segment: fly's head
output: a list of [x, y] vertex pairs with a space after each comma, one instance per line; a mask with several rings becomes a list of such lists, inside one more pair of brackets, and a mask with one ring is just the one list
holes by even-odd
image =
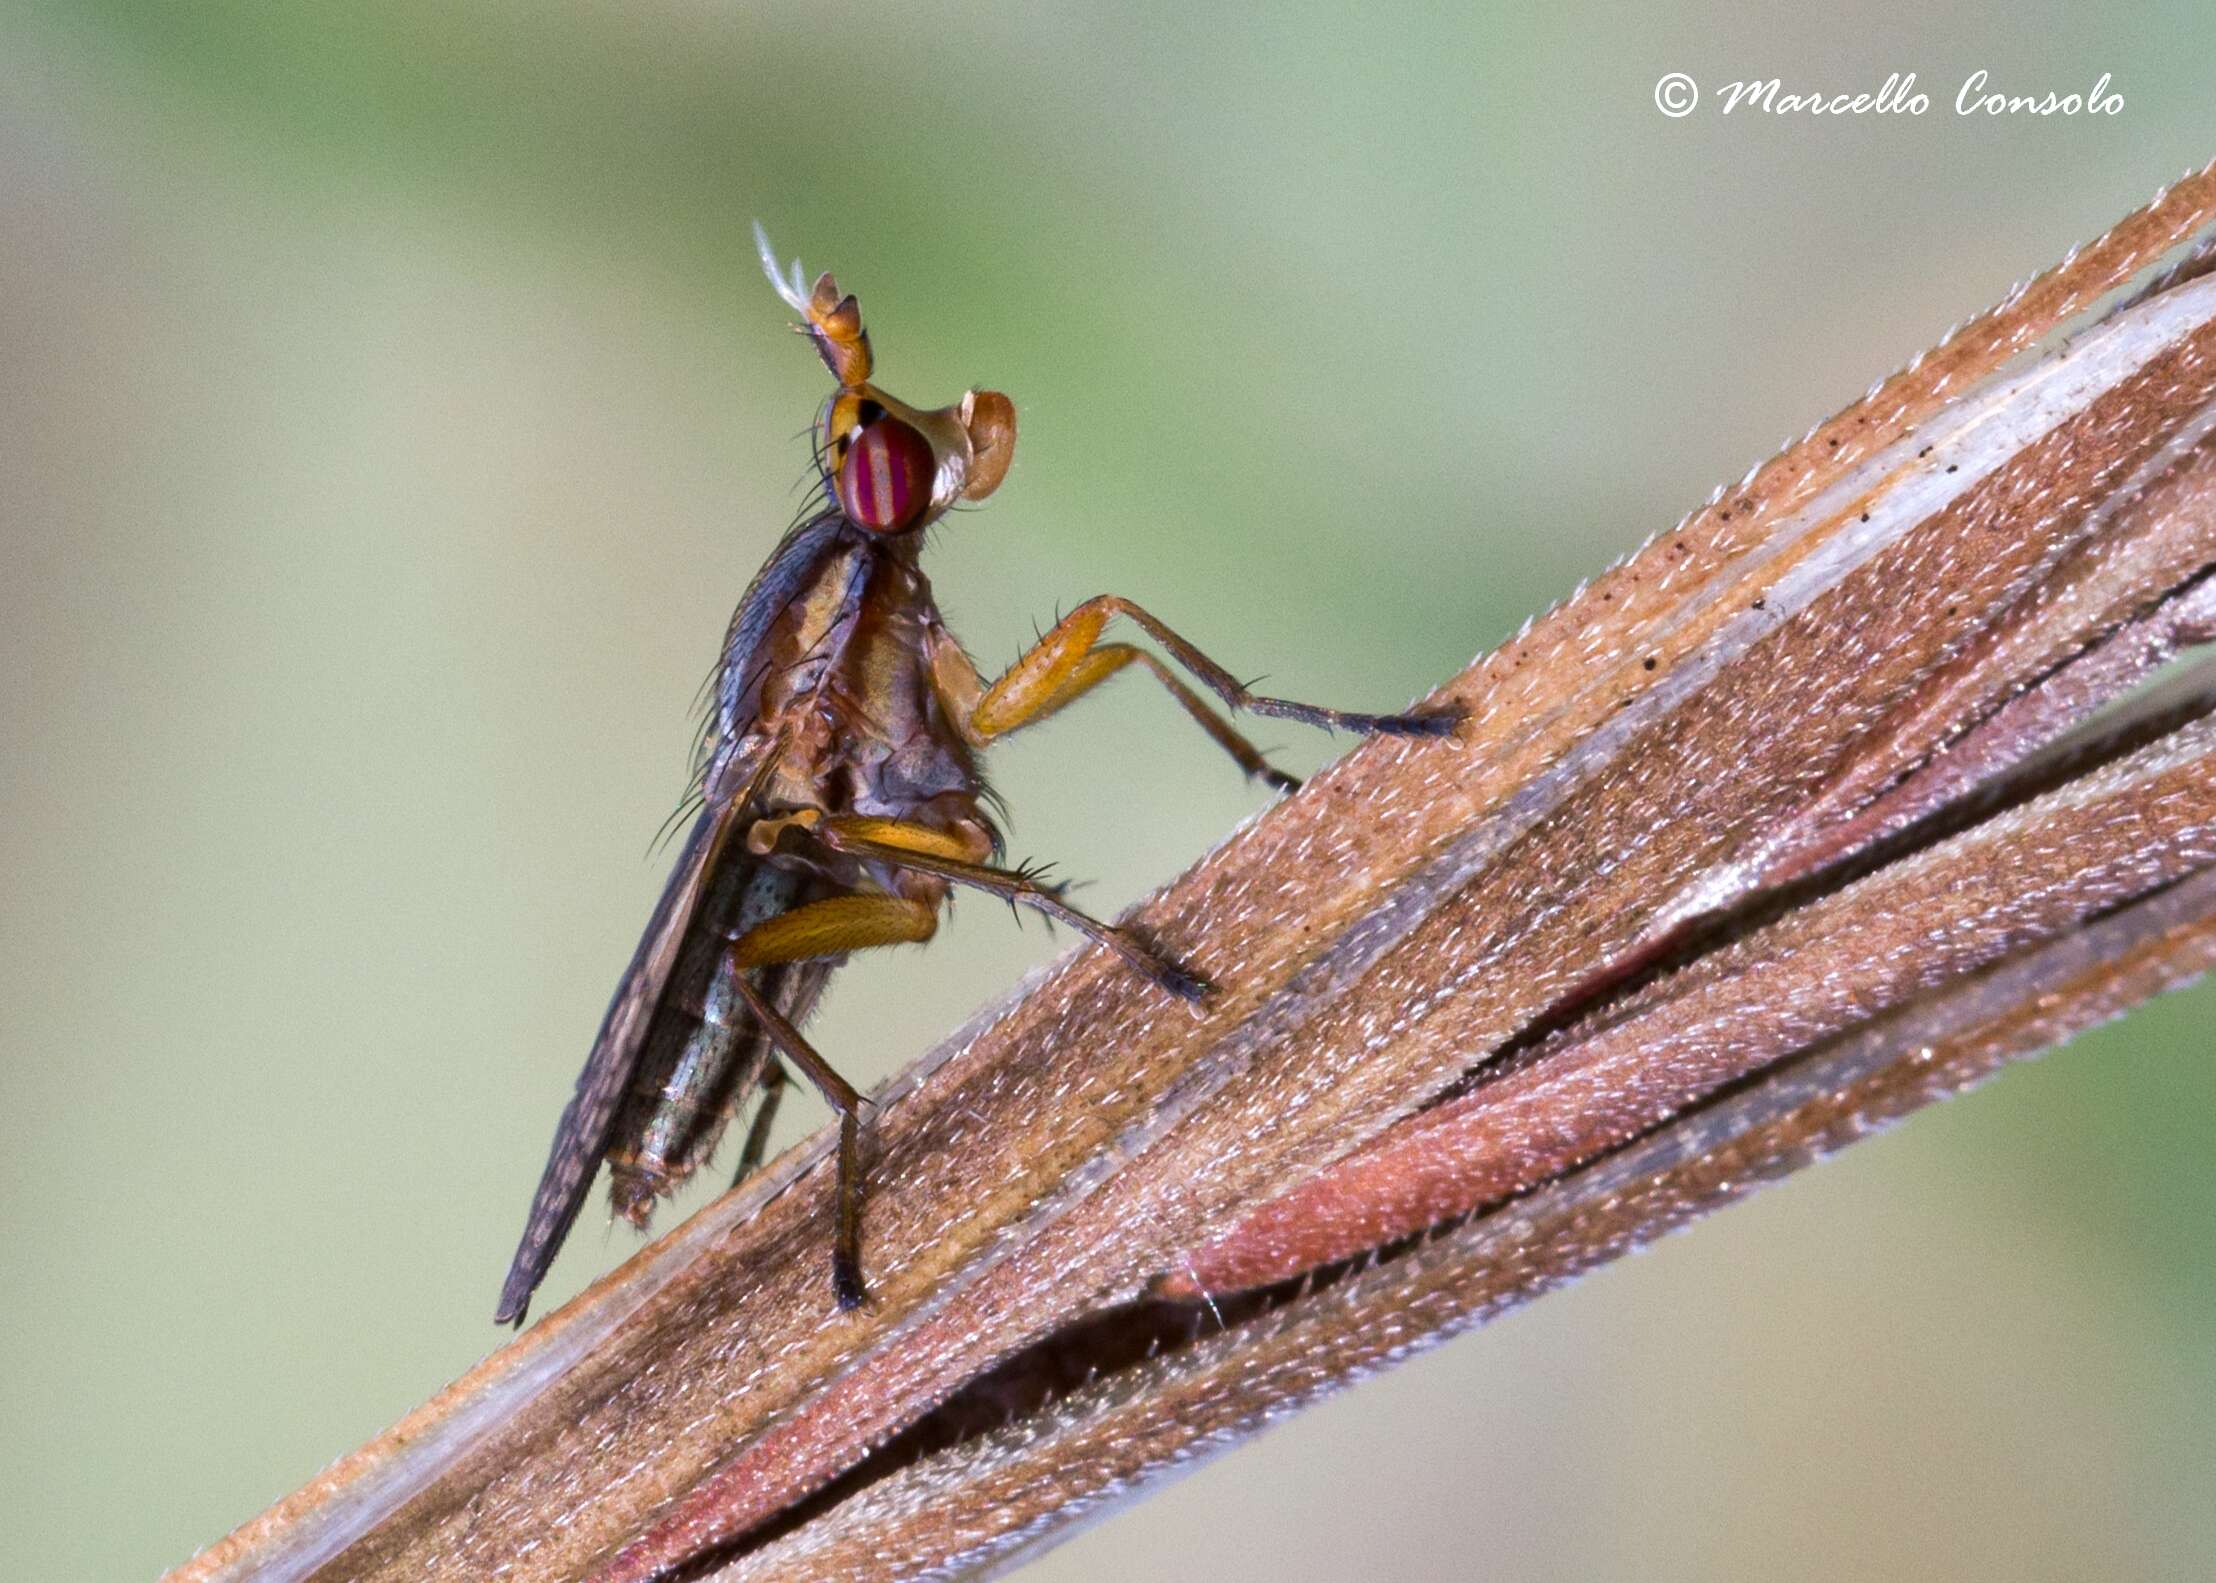
[[1000, 485], [1010, 465], [1016, 433], [1014, 404], [1000, 392], [972, 389], [953, 405], [926, 411], [896, 400], [870, 382], [873, 356], [855, 297], [841, 292], [828, 272], [804, 290], [798, 262], [783, 273], [758, 224], [754, 231], [765, 273], [782, 299], [804, 319], [796, 328], [808, 336], [840, 387], [824, 407], [819, 438], [822, 462], [841, 510], [856, 526], [887, 535], [920, 530], [961, 500], [982, 500]]

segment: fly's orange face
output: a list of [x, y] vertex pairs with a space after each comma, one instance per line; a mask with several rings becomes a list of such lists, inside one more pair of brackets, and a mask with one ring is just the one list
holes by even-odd
[[928, 410], [911, 407], [872, 384], [873, 356], [855, 298], [840, 291], [832, 275], [825, 272], [804, 292], [798, 272], [784, 273], [757, 228], [764, 268], [781, 296], [805, 321], [797, 328], [808, 335], [840, 387], [824, 408], [818, 439], [837, 503], [850, 521], [874, 532], [896, 535], [926, 526], [959, 501], [981, 501], [996, 489], [1007, 473], [1015, 444], [1016, 421], [1013, 403], [1001, 392], [974, 389], [950, 406]]

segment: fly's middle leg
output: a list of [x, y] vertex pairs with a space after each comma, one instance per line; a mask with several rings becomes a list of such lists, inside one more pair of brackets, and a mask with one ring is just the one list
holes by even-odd
[[937, 932], [937, 909], [930, 902], [892, 895], [848, 894], [821, 898], [768, 919], [748, 930], [732, 946], [733, 963], [742, 968], [846, 954], [858, 950], [928, 941]]
[[809, 836], [833, 852], [937, 878], [1002, 897], [1012, 905], [1024, 905], [1065, 924], [1113, 950], [1163, 988], [1186, 1000], [1201, 1000], [1212, 988], [1205, 979], [1153, 948], [1130, 929], [1104, 923], [1063, 901], [1060, 887], [1042, 883], [1035, 874], [989, 866], [962, 850], [962, 838], [930, 826], [897, 820], [849, 816], [827, 816], [810, 823]]

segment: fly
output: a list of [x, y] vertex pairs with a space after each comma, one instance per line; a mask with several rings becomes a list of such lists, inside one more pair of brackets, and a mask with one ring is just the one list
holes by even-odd
[[691, 801], [698, 807], [664, 891], [610, 1005], [559, 1127], [495, 1316], [519, 1324], [605, 1160], [614, 1211], [644, 1229], [654, 1207], [705, 1164], [740, 1106], [757, 1100], [737, 1166], [741, 1178], [760, 1164], [789, 1063], [839, 1114], [832, 1291], [842, 1309], [864, 1300], [859, 1244], [866, 1104], [799, 1032], [833, 968], [855, 951], [929, 940], [955, 887], [973, 888], [1043, 912], [1112, 951], [1171, 996], [1198, 1001], [1209, 983], [1135, 933], [1081, 913], [1033, 871], [998, 866], [1003, 841], [986, 810], [978, 757], [989, 744], [1055, 713], [1129, 666], [1147, 671], [1248, 776], [1287, 791], [1297, 786], [1151, 651], [1101, 638], [1114, 617], [1126, 618], [1232, 709], [1356, 731], [1439, 737], [1453, 730], [1457, 711], [1368, 716], [1259, 696], [1135, 603], [1111, 594], [1086, 600], [989, 684], [944, 625], [918, 561], [925, 530], [958, 503], [987, 498], [1006, 476], [1017, 432], [1013, 403], [999, 392], [973, 389], [947, 408], [916, 410], [873, 385], [871, 348], [856, 302], [826, 272], [807, 288], [797, 263], [784, 273], [757, 226], [763, 269], [836, 381], [815, 429], [815, 487], [800, 517], [747, 589], [730, 624], [712, 686]]

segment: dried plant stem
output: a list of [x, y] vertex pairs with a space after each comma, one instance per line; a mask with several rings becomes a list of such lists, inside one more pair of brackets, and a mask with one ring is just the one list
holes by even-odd
[[1478, 1325], [1861, 1137], [2216, 965], [2216, 872], [2204, 870], [2180, 887], [2158, 893], [2084, 930], [2012, 957], [1780, 1068], [1763, 1083], [1693, 1108], [1624, 1149], [1395, 1257], [1186, 1346], [1074, 1390], [1051, 1407], [891, 1473], [838, 1507], [838, 1520], [804, 1524], [710, 1575], [719, 1583], [786, 1577], [892, 1578], [988, 1569], [1093, 1511], [1362, 1377]]
[[901, 1577], [993, 1563], [1181, 1459], [1562, 1280], [2205, 965], [2216, 901], [2216, 684], [2200, 681], [2090, 728], [2087, 714], [2207, 627], [2202, 580], [2216, 561], [2216, 276], [2180, 270], [2035, 361], [2023, 356], [2216, 222], [2215, 168], [2188, 178], [1581, 591], [1443, 690], [1471, 715], [1455, 742], [1369, 742], [1196, 865], [1135, 917], [1164, 946], [1219, 970], [1223, 990], [1199, 1011], [1169, 1000], [1100, 950], [1079, 952], [938, 1049], [884, 1093], [864, 1246], [874, 1301], [851, 1315], [825, 1302], [821, 1255], [831, 1205], [824, 1139], [792, 1152], [519, 1339], [398, 1427], [178, 1572], [177, 1578], [641, 1580], [678, 1576]]
[[2204, 721], [2172, 734], [2134, 755], [1788, 912], [1521, 1056], [1490, 1070], [1471, 1092], [1426, 1110], [1248, 1219], [1233, 1238], [1205, 1251], [1160, 1287], [1169, 1296], [1243, 1290], [1358, 1255], [1546, 1181], [1631, 1140], [1768, 1065], [1780, 1051], [1802, 1051], [2104, 913], [2195, 874], [2216, 859], [2216, 729]]

